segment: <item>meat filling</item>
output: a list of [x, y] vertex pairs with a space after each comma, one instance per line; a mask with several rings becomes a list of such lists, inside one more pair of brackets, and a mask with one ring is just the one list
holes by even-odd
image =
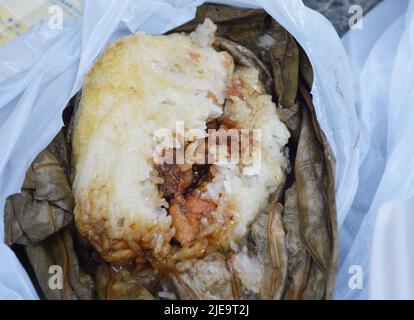
[[175, 164], [164, 164], [157, 166], [158, 176], [163, 179], [163, 183], [159, 185], [159, 190], [163, 196], [169, 203], [168, 213], [173, 217], [173, 225], [176, 231], [174, 240], [184, 247], [188, 247], [196, 238], [201, 229], [202, 220], [203, 221], [212, 223], [212, 219], [209, 215], [211, 211], [215, 210], [216, 206], [214, 203], [201, 199], [194, 192], [202, 182], [207, 180], [210, 165], [194, 165], [188, 169], [182, 166]]
[[184, 197], [172, 200], [170, 203], [169, 213], [173, 219], [173, 225], [176, 231], [175, 239], [184, 247], [188, 247], [196, 239], [198, 234], [201, 230], [203, 224], [211, 223], [214, 221], [209, 213], [216, 209], [216, 205], [213, 203], [202, 199], [195, 195], [190, 194]]
[[[175, 164], [163, 164], [155, 166], [159, 177], [163, 179], [163, 183], [158, 187], [162, 195], [169, 203], [168, 213], [172, 216], [175, 232], [174, 243], [178, 242], [182, 247], [189, 247], [197, 237], [203, 226], [214, 222], [210, 213], [216, 209], [217, 205], [212, 202], [202, 199], [197, 194], [197, 188], [204, 182], [208, 181], [211, 164], [200, 165], [196, 164], [189, 167]], [[231, 129], [237, 127], [237, 123], [226, 116], [222, 116], [210, 122], [207, 126], [208, 129]]]

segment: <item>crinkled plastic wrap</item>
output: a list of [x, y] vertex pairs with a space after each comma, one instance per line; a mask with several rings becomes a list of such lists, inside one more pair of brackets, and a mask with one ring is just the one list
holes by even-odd
[[343, 299], [414, 299], [414, 281], [412, 275], [414, 257], [412, 248], [414, 224], [412, 214], [414, 189], [413, 178], [414, 169], [412, 139], [414, 132], [413, 122], [414, 112], [412, 107], [413, 95], [413, 66], [414, 3], [407, 0], [396, 1], [388, 0], [383, 2], [365, 17], [363, 30], [349, 31], [343, 38], [353, 70], [360, 127], [360, 144], [359, 185], [354, 201], [340, 230], [341, 253], [337, 281], [336, 297]]
[[[3, 214], [6, 196], [20, 191], [26, 171], [39, 152], [45, 148], [59, 131], [62, 125], [62, 112], [68, 101], [82, 87], [82, 79], [109, 41], [139, 30], [154, 34], [162, 34], [192, 19], [201, 0], [129, 1], [92, 0], [83, 2], [83, 21], [66, 20], [62, 30], [50, 30], [46, 24], [37, 26], [31, 31], [0, 48], [0, 227], [0, 236], [4, 238]], [[309, 57], [314, 69], [313, 99], [319, 123], [329, 142], [336, 159], [336, 194], [338, 221], [341, 226], [353, 200], [358, 182], [359, 129], [354, 106], [354, 94], [350, 69], [344, 48], [332, 25], [321, 15], [303, 5], [302, 1], [273, 1], [269, 0], [239, 1], [216, 1], [223, 4], [247, 7], [262, 7], [298, 41]], [[25, 299], [38, 298], [26, 273], [12, 251], [2, 242], [0, 248], [0, 298]]]

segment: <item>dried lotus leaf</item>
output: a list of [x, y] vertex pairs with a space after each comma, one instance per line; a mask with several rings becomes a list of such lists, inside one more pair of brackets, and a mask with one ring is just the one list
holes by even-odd
[[273, 22], [270, 31], [264, 36], [269, 38], [263, 42], [268, 42], [264, 46], [265, 51], [267, 51], [268, 58], [273, 70], [275, 91], [279, 102], [284, 108], [289, 108], [295, 105], [298, 88], [299, 64], [299, 50], [295, 40], [284, 28], [277, 23]]
[[187, 32], [193, 30], [207, 18], [211, 19], [215, 24], [219, 24], [233, 23], [238, 20], [248, 20], [256, 16], [264, 17], [267, 13], [262, 9], [248, 9], [244, 8], [232, 7], [224, 5], [216, 4], [203, 4], [197, 8], [196, 17], [192, 20], [174, 30], [174, 32], [184, 31]]
[[299, 142], [295, 162], [295, 174], [300, 214], [300, 228], [303, 239], [310, 254], [320, 269], [325, 271], [330, 266], [331, 252], [331, 246], [329, 232], [327, 226], [328, 221], [327, 214], [327, 201], [322, 180], [325, 173], [325, 162], [323, 150], [316, 137], [312, 124], [309, 112], [303, 108], [303, 119]]
[[35, 174], [32, 164], [27, 170], [26, 172], [24, 181], [22, 187], [23, 190], [26, 189], [34, 190], [36, 187]]
[[286, 244], [285, 233], [282, 220], [283, 206], [278, 203], [270, 206], [269, 217], [267, 228], [267, 232], [270, 256], [271, 257], [273, 273], [272, 274], [272, 287], [270, 298], [279, 300], [283, 297], [284, 289], [286, 284], [287, 276], [288, 258]]
[[290, 108], [277, 108], [278, 114], [281, 120], [287, 127], [288, 128], [291, 135], [292, 140], [297, 143], [299, 139], [300, 132], [301, 126], [301, 113], [302, 105], [298, 102], [297, 102]]
[[315, 110], [310, 93], [306, 88], [304, 84], [300, 81], [299, 84], [299, 89], [308, 109], [311, 113], [313, 126], [316, 136], [323, 149], [325, 169], [326, 169], [321, 181], [327, 202], [327, 227], [330, 238], [331, 239], [332, 249], [328, 266], [327, 272], [325, 298], [331, 298], [335, 283], [335, 279], [337, 271], [337, 267], [339, 251], [337, 231], [336, 203], [335, 198], [335, 158], [332, 150], [323, 131], [322, 131], [316, 118]]
[[65, 170], [65, 175], [67, 176], [69, 175], [70, 163], [70, 151], [66, 142], [65, 133], [65, 128], [63, 128], [56, 136], [48, 146], [47, 149], [58, 161], [64, 168]]
[[94, 276], [97, 298], [101, 300], [151, 300], [155, 299], [153, 293], [157, 291], [158, 283], [159, 283], [158, 276], [150, 267], [142, 270], [115, 269], [107, 263], [101, 262], [90, 268]]
[[233, 299], [232, 276], [227, 267], [226, 262], [226, 257], [220, 253], [212, 253], [201, 259], [184, 261], [177, 264], [176, 268], [172, 275], [172, 279], [176, 288], [179, 299], [206, 299], [210, 300], [225, 299]]
[[311, 260], [306, 248], [306, 247], [301, 238], [300, 231], [300, 222], [298, 205], [297, 200], [297, 193], [296, 186], [295, 184], [289, 189], [285, 191], [285, 201], [283, 221], [286, 232], [286, 241], [288, 256], [288, 281], [285, 294], [283, 299], [294, 300], [302, 299], [304, 291], [306, 286]]
[[6, 243], [11, 244], [16, 243], [25, 245], [30, 243], [35, 244], [45, 239], [67, 225], [72, 221], [72, 216], [66, 211], [54, 205], [47, 201], [40, 201], [34, 200], [31, 192], [23, 191], [22, 193], [11, 196], [7, 199], [7, 203], [5, 213], [5, 223], [7, 232], [6, 237]]
[[152, 269], [146, 269], [139, 271], [130, 271], [125, 269], [116, 271], [109, 266], [104, 274], [106, 275], [105, 294], [105, 299], [112, 300], [154, 300], [155, 298], [150, 291], [150, 289], [154, 290], [153, 285], [157, 280], [157, 276]]
[[64, 140], [68, 156], [68, 168], [67, 175], [71, 183], [73, 179], [72, 175], [73, 171], [71, 160], [72, 145], [71, 144], [72, 138], [75, 122], [77, 111], [79, 107], [82, 91], [79, 91], [70, 101], [68, 106], [64, 110], [65, 130]]
[[232, 282], [233, 294], [235, 299], [250, 300], [255, 299], [263, 288], [262, 289], [263, 279], [263, 266], [257, 256], [248, 253], [246, 249], [238, 253], [230, 252], [227, 256], [227, 264], [232, 276]]
[[259, 215], [252, 227], [251, 236], [255, 246], [254, 252], [262, 267], [261, 275], [262, 279], [258, 296], [259, 299], [281, 299], [286, 286], [287, 274], [288, 260], [285, 235], [282, 219], [283, 207], [279, 204], [272, 204], [268, 214]]
[[311, 265], [308, 276], [307, 277], [307, 281], [305, 289], [303, 293], [302, 300], [320, 300], [325, 298], [326, 294], [325, 295], [326, 285], [326, 273], [320, 270], [316, 264], [312, 262]]
[[[69, 224], [72, 220], [73, 203], [71, 189], [69, 182], [66, 175], [66, 169], [51, 151], [56, 146], [52, 143], [49, 147], [41, 152], [36, 158], [30, 167], [26, 175], [22, 193], [13, 195], [8, 198], [5, 212], [6, 230], [8, 230], [6, 237], [7, 244], [19, 243], [20, 244], [35, 244], [45, 239]], [[60, 154], [59, 149], [54, 149], [56, 155]]]
[[336, 202], [335, 197], [335, 159], [326, 138], [322, 132], [322, 136], [324, 149], [326, 162], [326, 170], [327, 174], [324, 177], [328, 206], [328, 230], [330, 233], [332, 248], [331, 256], [327, 272], [325, 296], [325, 300], [331, 298], [332, 296], [335, 285], [335, 281], [338, 267], [339, 249], [337, 230]]
[[[114, 300], [155, 300], [155, 298], [145, 287], [132, 284], [129, 285], [129, 286], [125, 288], [125, 286], [121, 285], [118, 286], [113, 289], [116, 292], [114, 296], [109, 299]], [[124, 293], [123, 290], [127, 290]]]
[[300, 48], [300, 52], [299, 50], [300, 58], [299, 65], [300, 73], [302, 77], [305, 81], [309, 89], [311, 89], [313, 84], [314, 79], [313, 70], [311, 63], [307, 55], [301, 47]]
[[[90, 276], [84, 273], [79, 270], [78, 261], [74, 250], [69, 231], [65, 230], [59, 233], [56, 233], [44, 241], [36, 245], [27, 245], [25, 248], [29, 260], [33, 267], [39, 284], [46, 298], [52, 300], [63, 300], [92, 299], [95, 291], [93, 281]], [[60, 270], [62, 271], [60, 279]], [[57, 269], [52, 268], [57, 266]], [[56, 277], [52, 277], [54, 274]]]
[[172, 31], [175, 32], [188, 32], [192, 31], [201, 23], [207, 18], [211, 19], [217, 26], [216, 36], [225, 37], [242, 45], [248, 48], [256, 54], [260, 53], [257, 44], [257, 40], [268, 27], [269, 21], [272, 21], [264, 9], [250, 9], [233, 7], [217, 4], [204, 4], [197, 8], [196, 18]]
[[6, 244], [11, 245], [15, 243], [24, 245], [29, 244], [29, 240], [18, 220], [16, 218], [16, 212], [23, 212], [25, 206], [27, 202], [32, 201], [32, 197], [28, 196], [24, 193], [19, 197], [11, 196], [6, 199], [5, 210], [4, 214], [5, 240]]
[[232, 291], [234, 299], [239, 300], [244, 299], [248, 299], [253, 295], [251, 299], [255, 299], [254, 298], [254, 293], [250, 291], [245, 287], [243, 285], [241, 280], [238, 276], [238, 270], [233, 267], [237, 264], [235, 260], [237, 255], [232, 251], [231, 251], [227, 253], [226, 257], [227, 263], [227, 267], [232, 277], [231, 282]]
[[50, 202], [66, 211], [71, 212], [73, 209], [73, 204], [71, 190], [67, 177], [64, 171], [65, 170], [61, 163], [47, 150], [40, 154], [33, 163], [32, 166], [34, 172], [35, 180], [34, 199], [40, 201], [46, 201]]
[[227, 39], [220, 37], [216, 37], [214, 44], [215, 47], [220, 50], [227, 51], [233, 58], [235, 62], [239, 65], [247, 67], [255, 68], [259, 73], [261, 82], [263, 83], [266, 89], [269, 89], [273, 82], [271, 73], [263, 63], [257, 57], [252, 51], [245, 47], [237, 43]]
[[69, 282], [78, 299], [83, 300], [88, 300], [94, 298], [95, 292], [95, 284], [91, 276], [82, 271], [79, 265], [79, 261], [76, 253], [74, 249], [73, 237], [72, 233], [66, 229], [61, 232], [62, 238], [66, 248], [68, 264], [68, 276]]
[[[192, 31], [207, 18], [211, 19], [216, 25], [221, 26], [247, 23], [253, 20], [258, 20], [262, 21], [267, 14], [263, 9], [250, 9], [226, 6], [227, 5], [213, 4], [207, 4], [202, 5], [197, 8], [196, 17], [192, 20], [185, 24], [173, 30], [173, 32], [188, 32]], [[252, 24], [248, 24], [246, 28], [247, 30], [248, 25], [251, 29]], [[226, 33], [230, 30], [226, 30]]]
[[[55, 246], [59, 240], [56, 239], [60, 238], [59, 234], [55, 234], [47, 240], [36, 245], [29, 245], [25, 246], [26, 253], [32, 266], [36, 276], [37, 282], [41, 288], [43, 293], [48, 300], [77, 299], [73, 291], [68, 284], [66, 271], [67, 264], [59, 265], [60, 263], [64, 262], [64, 259], [55, 259], [53, 250], [50, 249], [51, 246]], [[54, 289], [49, 286], [49, 280], [51, 280], [51, 274], [48, 273], [50, 267], [58, 264], [58, 267], [62, 267], [63, 273], [62, 283], [61, 289]], [[58, 277], [53, 285], [59, 286], [60, 279]], [[55, 272], [52, 268], [51, 270]]]
[[102, 264], [97, 265], [94, 271], [94, 277], [97, 295], [97, 299], [102, 300], [106, 300], [107, 298], [107, 293], [108, 283], [110, 279], [111, 275], [111, 271], [109, 265], [105, 263], [100, 263]]
[[271, 21], [271, 17], [267, 15], [264, 11], [258, 10], [256, 15], [254, 11], [250, 17], [235, 19], [232, 20], [227, 23], [222, 23], [218, 24], [217, 35], [226, 38], [239, 44], [247, 48], [252, 51], [255, 55], [259, 55], [260, 51], [260, 47], [258, 45], [257, 39], [264, 33]]

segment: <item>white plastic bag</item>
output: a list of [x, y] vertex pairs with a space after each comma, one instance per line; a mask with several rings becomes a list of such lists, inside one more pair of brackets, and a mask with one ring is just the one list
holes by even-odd
[[[47, 25], [41, 25], [0, 49], [0, 224], [0, 237], [4, 238], [3, 211], [6, 196], [20, 191], [26, 170], [37, 154], [46, 147], [62, 126], [61, 113], [67, 102], [82, 87], [82, 79], [108, 41], [138, 30], [154, 34], [163, 33], [190, 20], [195, 14], [196, 8], [203, 0], [144, 0], [138, 1], [90, 0], [83, 3], [83, 21], [66, 21], [63, 30], [50, 30]], [[356, 118], [351, 73], [344, 48], [332, 25], [320, 14], [304, 6], [301, 0], [249, 0], [222, 0], [217, 2], [232, 5], [262, 7], [294, 36], [307, 53], [313, 65], [315, 81], [312, 91], [316, 112], [319, 122], [326, 135], [336, 157], [338, 220], [342, 222], [352, 202], [358, 181], [357, 170], [359, 149], [358, 140], [358, 125]], [[35, 293], [27, 276], [5, 244], [0, 243], [0, 298], [36, 298]]]
[[[353, 68], [361, 133], [360, 181], [354, 202], [340, 230], [341, 253], [340, 266], [337, 279], [336, 297], [346, 299], [414, 299], [414, 278], [412, 274], [414, 267], [414, 253], [412, 249], [414, 221], [410, 211], [414, 204], [414, 125], [414, 109], [412, 105], [414, 98], [414, 45], [412, 41], [414, 34], [414, 3], [404, 0], [386, 0], [365, 17], [363, 30], [349, 32], [343, 39]], [[349, 273], [355, 265], [359, 270], [362, 281], [358, 287]]]

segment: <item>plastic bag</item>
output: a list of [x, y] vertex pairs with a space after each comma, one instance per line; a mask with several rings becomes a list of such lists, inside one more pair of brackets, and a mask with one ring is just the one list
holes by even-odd
[[[195, 16], [196, 7], [204, 1], [198, 0], [143, 0], [138, 3], [134, 1], [91, 0], [83, 2], [83, 21], [66, 21], [63, 30], [50, 30], [46, 24], [40, 25], [0, 49], [0, 147], [0, 237], [4, 236], [3, 215], [4, 202], [7, 196], [20, 191], [26, 170], [35, 157], [53, 138], [62, 126], [61, 113], [69, 99], [81, 88], [83, 77], [109, 41], [138, 30], [154, 34], [163, 33], [186, 22]], [[222, 1], [217, 2], [231, 5], [249, 7], [262, 7], [293, 35], [309, 56], [314, 69], [313, 100], [320, 125], [328, 140], [336, 157], [338, 220], [342, 222], [351, 204], [357, 186], [358, 142], [358, 126], [355, 109], [351, 73], [344, 48], [332, 25], [320, 14], [304, 6], [301, 0], [288, 1], [254, 0]], [[7, 245], [0, 243], [0, 298], [35, 298], [36, 294], [26, 274]]]
[[[414, 111], [412, 107], [413, 95], [413, 74], [414, 66], [413, 61], [414, 47], [412, 41], [414, 33], [414, 3], [407, 0], [396, 1], [386, 0], [365, 17], [363, 30], [349, 32], [343, 39], [352, 65], [357, 95], [357, 105], [361, 130], [360, 180], [354, 203], [340, 230], [341, 253], [337, 283], [336, 297], [347, 299], [382, 299], [386, 298], [399, 299], [414, 299], [414, 280], [411, 274], [414, 267], [414, 256], [411, 250], [413, 219], [409, 212], [410, 204], [412, 209], [414, 190], [414, 163], [412, 143]], [[361, 277], [359, 286], [350, 275], [359, 268]]]

